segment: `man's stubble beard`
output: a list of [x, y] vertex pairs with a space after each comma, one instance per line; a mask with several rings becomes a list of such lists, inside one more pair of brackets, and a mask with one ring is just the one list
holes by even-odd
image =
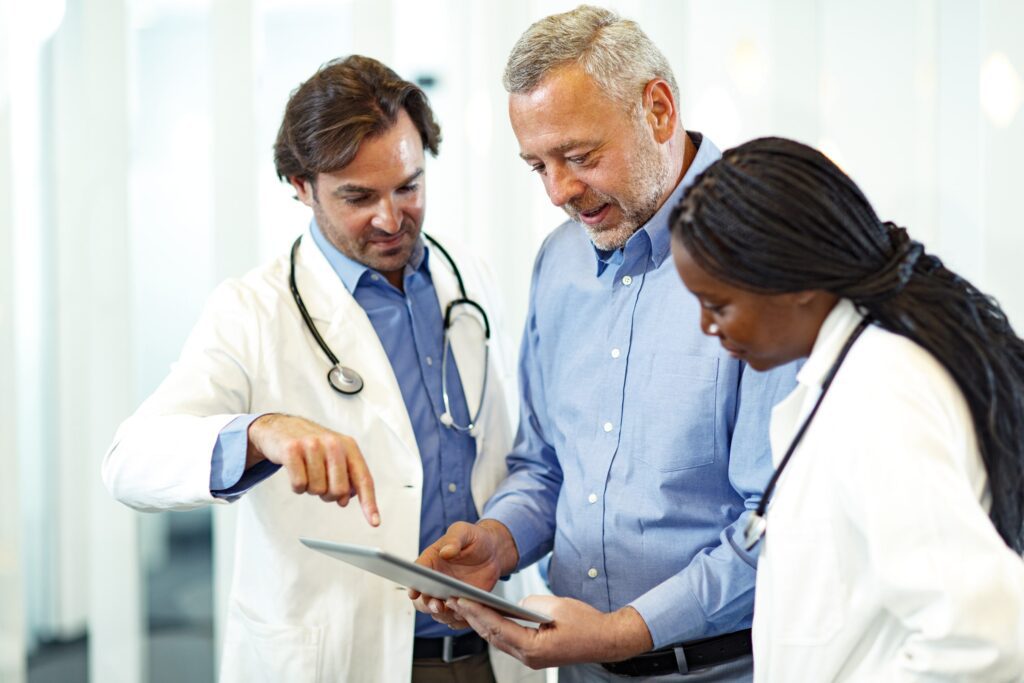
[[412, 220], [404, 221], [402, 227], [404, 231], [413, 233], [414, 237], [410, 245], [395, 254], [384, 257], [375, 254], [371, 254], [366, 241], [362, 239], [349, 237], [336, 228], [323, 210], [318, 201], [314, 201], [313, 208], [314, 215], [321, 232], [328, 241], [343, 254], [354, 261], [379, 272], [388, 272], [404, 268], [414, 253], [421, 229]]
[[[666, 192], [672, 176], [669, 160], [662, 156], [658, 144], [646, 134], [646, 130], [638, 125], [634, 133], [634, 138], [639, 149], [628, 169], [631, 186], [637, 188], [636, 195], [617, 202], [609, 196], [594, 192], [599, 200], [616, 203], [623, 216], [615, 226], [597, 230], [583, 224], [593, 244], [599, 249], [612, 252], [624, 246], [632, 235], [636, 233], [659, 209], [662, 197]], [[570, 216], [579, 223], [579, 212], [570, 212]]]

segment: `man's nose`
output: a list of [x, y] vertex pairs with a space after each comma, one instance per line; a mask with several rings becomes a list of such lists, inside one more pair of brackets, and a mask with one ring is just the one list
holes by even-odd
[[581, 196], [585, 191], [586, 187], [571, 170], [554, 168], [548, 171], [547, 182], [547, 193], [552, 203], [560, 208], [570, 201]]
[[390, 234], [397, 233], [401, 226], [401, 218], [399, 209], [393, 201], [383, 199], [376, 208], [375, 213], [371, 220], [372, 227]]

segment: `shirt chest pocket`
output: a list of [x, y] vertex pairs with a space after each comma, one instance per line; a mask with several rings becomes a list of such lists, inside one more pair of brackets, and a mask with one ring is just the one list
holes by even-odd
[[715, 459], [718, 359], [714, 357], [677, 355], [654, 359], [649, 363], [640, 363], [631, 368], [627, 381], [632, 383], [625, 396], [635, 398], [623, 405], [623, 430], [620, 448], [638, 460], [662, 472], [671, 472], [710, 465]]

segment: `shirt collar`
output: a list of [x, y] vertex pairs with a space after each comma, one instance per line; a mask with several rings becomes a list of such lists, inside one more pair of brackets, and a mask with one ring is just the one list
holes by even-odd
[[[342, 282], [348, 292], [353, 295], [356, 289], [368, 274], [377, 273], [373, 269], [349, 257], [336, 248], [325, 236], [315, 219], [311, 219], [310, 231], [314, 241]], [[404, 270], [405, 279], [414, 272], [422, 271], [428, 267], [428, 255], [427, 248], [421, 236], [417, 241], [410, 259]]]
[[864, 316], [849, 299], [840, 299], [824, 320], [819, 330], [811, 353], [797, 375], [798, 384], [819, 388], [848, 339]]
[[[669, 197], [658, 210], [635, 234], [631, 236], [622, 250], [628, 253], [645, 248], [648, 244], [651, 263], [654, 268], [659, 267], [669, 253], [670, 243], [669, 222], [673, 211], [681, 201], [686, 191], [696, 180], [699, 175], [721, 157], [721, 151], [700, 132], [690, 130], [686, 133], [698, 149], [686, 172]], [[597, 260], [597, 275], [600, 276], [604, 269], [614, 261], [610, 258], [613, 252], [604, 251], [594, 247]]]

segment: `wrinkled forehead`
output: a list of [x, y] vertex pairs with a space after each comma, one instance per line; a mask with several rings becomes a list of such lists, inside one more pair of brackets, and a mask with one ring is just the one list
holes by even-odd
[[557, 70], [544, 79], [532, 91], [509, 94], [509, 118], [523, 155], [559, 154], [576, 145], [596, 142], [625, 133], [631, 125], [631, 118], [579, 67]]

